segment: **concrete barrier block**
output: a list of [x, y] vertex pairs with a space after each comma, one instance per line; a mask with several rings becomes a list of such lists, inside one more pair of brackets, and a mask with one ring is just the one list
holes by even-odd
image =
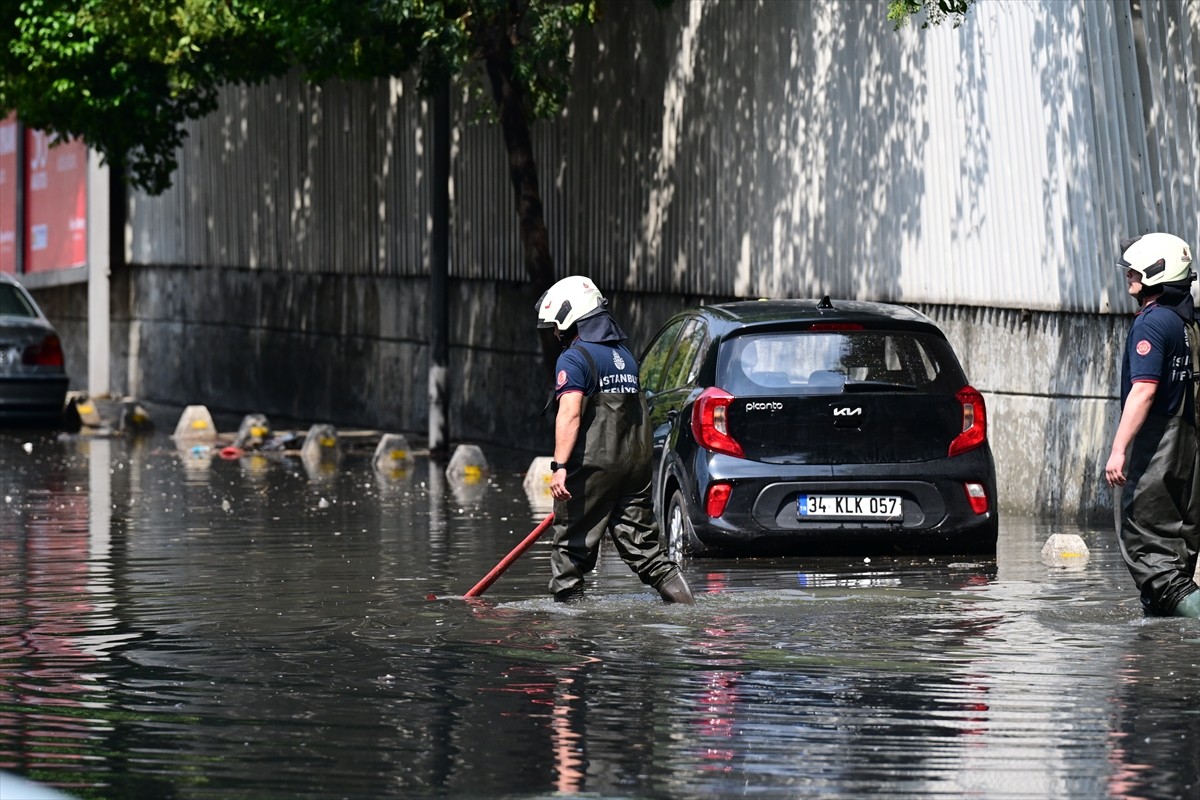
[[532, 510], [536, 513], [549, 513], [553, 508], [553, 497], [550, 490], [552, 475], [550, 468], [552, 457], [535, 457], [526, 472], [523, 482], [523, 486]]
[[307, 433], [301, 449], [301, 460], [323, 463], [337, 462], [340, 458], [340, 442], [336, 426], [320, 423], [312, 425]]
[[382, 436], [375, 450], [372, 463], [376, 474], [382, 478], [392, 480], [405, 480], [410, 476], [414, 461], [412, 450], [405, 435], [390, 433]]
[[388, 469], [398, 466], [410, 466], [414, 460], [412, 450], [404, 434], [389, 433], [382, 436], [374, 452], [373, 463], [376, 469], [384, 468]]
[[458, 446], [453, 453], [446, 470], [446, 477], [452, 481], [459, 480], [465, 483], [480, 482], [490, 473], [490, 468], [487, 460], [482, 450], [476, 445], [464, 444]]
[[147, 410], [134, 400], [126, 400], [122, 402], [118, 425], [119, 430], [131, 433], [145, 433], [154, 430], [154, 423]]
[[1090, 554], [1087, 545], [1079, 535], [1073, 534], [1053, 534], [1045, 542], [1041, 551], [1041, 561], [1048, 566], [1068, 569], [1082, 569], [1089, 559]]
[[173, 437], [178, 442], [211, 442], [216, 440], [217, 436], [216, 428], [211, 415], [207, 408], [202, 405], [189, 405], [184, 409], [177, 423]]
[[269, 438], [272, 432], [270, 423], [266, 415], [259, 413], [244, 415], [235, 438], [234, 445], [244, 450], [261, 448]]

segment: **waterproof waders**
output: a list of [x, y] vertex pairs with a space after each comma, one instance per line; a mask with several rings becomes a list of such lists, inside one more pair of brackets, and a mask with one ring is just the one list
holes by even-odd
[[1124, 560], [1140, 592], [1143, 606], [1147, 613], [1157, 615], [1187, 614], [1188, 609], [1197, 604], [1195, 574], [1200, 536], [1197, 517], [1200, 512], [1200, 473], [1196, 465], [1198, 450], [1196, 429], [1180, 415], [1169, 417], [1151, 414], [1130, 446], [1128, 476], [1121, 498], [1122, 512], [1119, 539]]
[[552, 575], [550, 589], [558, 600], [568, 601], [582, 596], [584, 575], [594, 569], [602, 538], [607, 530], [619, 555], [644, 584], [656, 588], [667, 602], [695, 602], [677, 565], [670, 561], [660, 543], [659, 526], [653, 511], [651, 495], [652, 451], [645, 400], [640, 393], [600, 393], [583, 397], [579, 437], [567, 463], [566, 487], [572, 498], [555, 502], [551, 559]]

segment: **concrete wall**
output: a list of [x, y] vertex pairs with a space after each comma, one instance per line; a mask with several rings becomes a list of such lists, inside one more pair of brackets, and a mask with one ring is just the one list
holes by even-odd
[[[204, 404], [217, 414], [266, 413], [268, 417], [403, 432], [419, 442], [427, 433], [427, 291], [424, 279], [339, 276], [238, 270], [135, 267], [114, 275], [112, 349], [115, 386], [147, 402], [169, 406]], [[990, 435], [998, 469], [1000, 504], [1003, 513], [1100, 522], [1111, 520], [1112, 500], [1101, 474], [1116, 423], [1119, 356], [1129, 318], [1112, 315], [1014, 311], [955, 306], [920, 307], [943, 327], [961, 357], [971, 382], [984, 393], [988, 406]], [[548, 455], [553, 435], [551, 419], [540, 414], [551, 384], [541, 364], [532, 310], [536, 298], [526, 284], [479, 281], [451, 281], [450, 441], [492, 444]], [[39, 290], [36, 297], [63, 332], [74, 388], [82, 388], [82, 342], [86, 341], [86, 285]], [[609, 292], [612, 308], [639, 352], [671, 314], [702, 298]], [[161, 428], [174, 428], [173, 420], [156, 420]]]
[[946, 307], [921, 308], [942, 327], [960, 355], [970, 380], [985, 396], [989, 417], [989, 433], [997, 465], [1001, 509], [1010, 514], [1043, 516], [1065, 520], [1112, 521], [1112, 494], [1102, 476], [1119, 414], [1118, 395], [1120, 356], [1130, 318], [1125, 316]]

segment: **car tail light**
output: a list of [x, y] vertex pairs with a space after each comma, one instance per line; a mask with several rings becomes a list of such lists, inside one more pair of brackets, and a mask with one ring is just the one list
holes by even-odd
[[59, 338], [53, 334], [48, 334], [41, 343], [26, 347], [22, 355], [22, 363], [26, 365], [39, 366], [53, 366], [60, 367], [64, 365], [64, 356]]
[[728, 410], [735, 398], [723, 390], [716, 387], [709, 387], [697, 399], [693, 407], [692, 420], [692, 432], [697, 443], [711, 451], [740, 457], [744, 457], [743, 447], [729, 435], [728, 422]]
[[711, 518], [715, 518], [719, 517], [723, 514], [731, 494], [732, 486], [727, 483], [714, 483], [707, 489], [705, 507], [707, 515]]
[[964, 486], [967, 498], [973, 511], [977, 514], [982, 514], [987, 513], [989, 506], [989, 501], [984, 486], [979, 483], [965, 483]]
[[980, 447], [986, 440], [986, 411], [984, 401], [980, 392], [970, 386], [965, 386], [957, 392], [956, 398], [961, 405], [962, 419], [961, 431], [950, 444], [948, 455], [955, 456]]

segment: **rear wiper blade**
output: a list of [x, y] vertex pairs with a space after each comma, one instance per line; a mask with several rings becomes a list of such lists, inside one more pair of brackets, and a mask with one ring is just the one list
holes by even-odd
[[895, 391], [902, 392], [910, 392], [919, 390], [917, 386], [909, 384], [902, 384], [883, 381], [871, 381], [848, 381], [843, 384], [843, 391], [848, 392]]

